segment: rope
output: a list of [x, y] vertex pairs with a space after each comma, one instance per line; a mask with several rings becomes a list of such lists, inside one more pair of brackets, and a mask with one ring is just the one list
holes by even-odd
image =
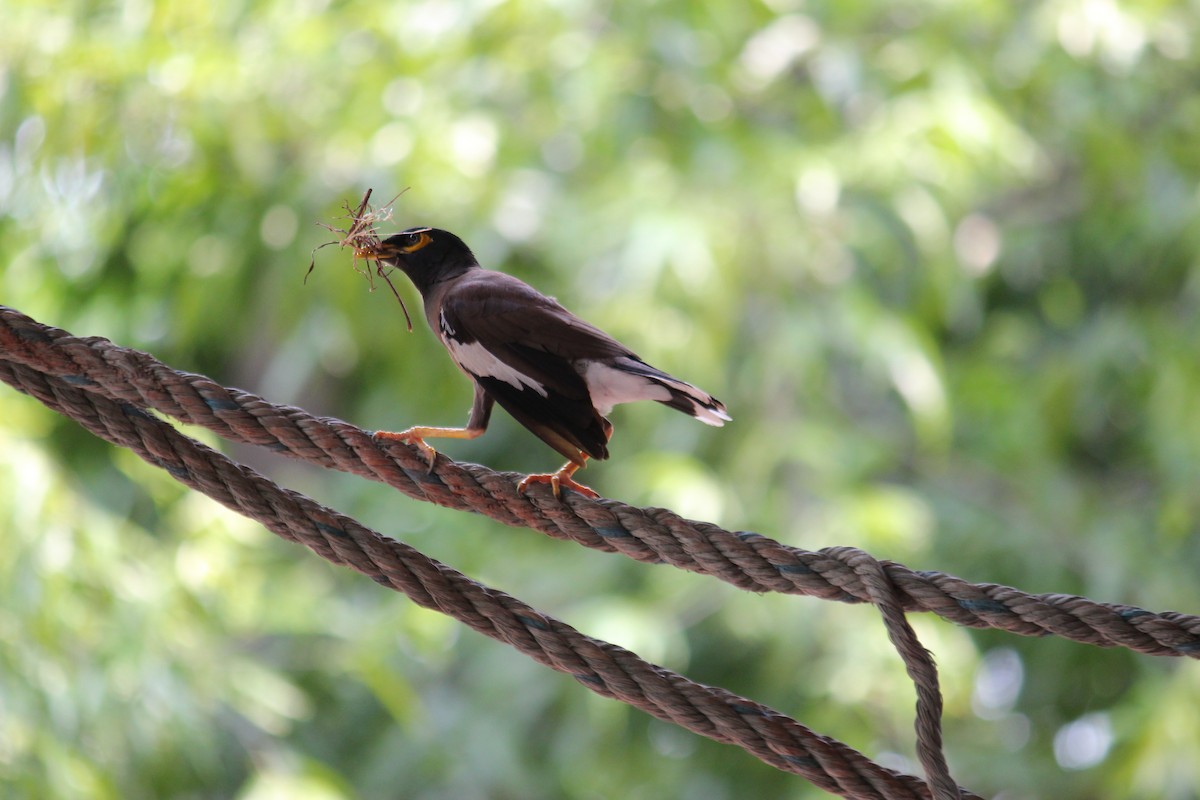
[[1037, 636], [1052, 634], [1103, 647], [1120, 646], [1148, 654], [1196, 657], [1200, 650], [1200, 618], [1171, 612], [1157, 613], [1065, 595], [1030, 595], [1005, 586], [971, 583], [936, 572], [916, 572], [849, 547], [811, 552], [788, 547], [760, 535], [682, 519], [671, 512], [566, 494], [561, 500], [537, 487], [526, 496], [516, 493], [517, 476], [439, 457], [431, 471], [417, 449], [396, 443], [381, 449], [366, 431], [337, 420], [316, 417], [216, 383], [204, 377], [172, 370], [148, 355], [98, 338], [77, 338], [0, 305], [0, 378], [77, 420], [98, 435], [132, 449], [181, 480], [338, 564], [344, 564], [513, 646], [597, 691], [718, 741], [737, 744], [773, 766], [803, 775], [816, 785], [847, 797], [928, 797], [930, 789], [916, 779], [885, 770], [837, 741], [818, 736], [784, 715], [719, 689], [702, 687], [609, 644], [593, 640], [497, 591], [487, 589], [410, 549], [289, 491], [191, 440], [141, 410], [150, 408], [239, 442], [259, 445], [309, 462], [379, 480], [413, 497], [457, 509], [476, 511], [499, 521], [649, 563], [664, 562], [754, 591], [774, 591], [876, 605], [917, 689], [917, 752], [937, 799], [965, 796], [950, 777], [941, 748], [941, 700], [935, 665], [904, 618], [904, 611], [930, 611], [959, 624]]
[[[411, 497], [454, 509], [474, 511], [511, 526], [525, 527], [597, 550], [619, 553], [644, 563], [662, 563], [718, 578], [746, 591], [795, 594], [853, 603], [875, 601], [852, 563], [861, 551], [841, 546], [806, 552], [747, 531], [731, 532], [709, 523], [689, 521], [665, 509], [632, 507], [610, 499], [590, 500], [568, 491], [559, 501], [544, 487], [533, 486], [526, 496], [514, 489], [521, 476], [438, 457], [431, 472], [417, 449], [400, 444], [378, 445], [366, 431], [336, 419], [314, 417], [301, 409], [270, 403], [254, 395], [220, 385], [203, 376], [175, 371], [143, 352], [117, 346], [100, 337], [77, 338], [64, 331], [37, 322], [12, 309], [0, 305], [0, 358], [32, 367], [87, 391], [101, 393], [208, 429], [231, 441], [262, 446], [284, 455], [382, 482]], [[937, 571], [915, 571], [891, 561], [878, 561], [903, 611], [926, 611], [962, 626], [997, 629], [1024, 636], [1054, 635], [1099, 647], [1122, 647], [1148, 655], [1200, 658], [1200, 617], [1099, 602], [1068, 594], [1029, 594], [1004, 585], [971, 583]]]
[[250, 469], [174, 430], [171, 426], [129, 403], [109, 399], [21, 365], [0, 359], [0, 379], [77, 422], [97, 436], [119, 446], [128, 447], [146, 461], [165, 470], [176, 480], [255, 520], [284, 539], [301, 544], [331, 562], [357, 570], [382, 585], [404, 593], [417, 604], [449, 615], [479, 632], [510, 645], [543, 664], [569, 675], [595, 693], [619, 700], [713, 740], [739, 746], [778, 769], [803, 776], [818, 787], [848, 798], [979, 798], [950, 782], [949, 795], [940, 787], [932, 794], [921, 780], [886, 769], [838, 741], [820, 735], [775, 710], [720, 688], [704, 686], [643, 660], [625, 649], [590, 637], [504, 593], [485, 586], [395, 540], [386, 537], [298, 493], [286, 490]]

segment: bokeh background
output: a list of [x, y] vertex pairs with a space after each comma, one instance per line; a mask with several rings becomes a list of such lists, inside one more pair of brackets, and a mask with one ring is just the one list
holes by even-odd
[[[311, 248], [331, 238], [318, 227], [372, 186], [381, 201], [400, 191], [394, 225], [433, 224], [460, 233], [488, 266], [503, 266], [624, 340], [648, 360], [725, 399], [736, 421], [717, 431], [650, 403], [616, 410], [612, 461], [588, 467], [585, 480], [606, 494], [813, 548], [849, 544], [922, 570], [1163, 610], [1200, 611], [1200, 356], [1200, 3], [994, 0], [815, 3], [796, 0], [297, 2], [5, 2], [0, 27], [0, 302], [79, 335], [101, 335], [218, 381], [373, 429], [464, 422], [472, 393], [421, 321], [410, 336], [387, 288], [370, 294], [344, 251], [322, 249], [306, 285]], [[649, 719], [266, 533], [6, 388], [0, 394], [0, 784], [7, 798], [806, 798], [826, 795], [743, 754]], [[410, 501], [381, 486], [223, 444], [232, 456], [537, 607], [683, 673], [766, 702], [894, 767], [913, 771], [913, 690], [872, 609], [743, 593], [709, 579], [637, 563]], [[963, 629], [924, 616], [913, 621], [942, 668], [949, 756], [958, 780], [984, 794], [1012, 798], [1192, 798], [1200, 796], [1200, 673], [1194, 663]], [[483, 439], [444, 444], [447, 454], [509, 470], [549, 470], [560, 459], [501, 412]]]

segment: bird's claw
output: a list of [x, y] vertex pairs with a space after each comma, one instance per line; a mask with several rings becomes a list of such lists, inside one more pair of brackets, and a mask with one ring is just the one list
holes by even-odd
[[372, 435], [377, 441], [400, 442], [415, 447], [425, 456], [429, 473], [433, 471], [438, 453], [434, 448], [427, 444], [419, 434], [410, 430], [399, 432], [377, 431]]
[[561, 488], [566, 488], [578, 493], [590, 499], [598, 499], [601, 495], [590, 488], [573, 480], [570, 473], [564, 469], [555, 473], [543, 474], [530, 474], [520, 481], [517, 488], [519, 494], [525, 494], [530, 486], [537, 483], [550, 485], [554, 497], [561, 499]]

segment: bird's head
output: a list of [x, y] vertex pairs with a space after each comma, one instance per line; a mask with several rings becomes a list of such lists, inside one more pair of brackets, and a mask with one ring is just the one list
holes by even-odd
[[376, 245], [359, 248], [356, 253], [361, 257], [376, 260], [384, 264], [398, 268], [405, 272], [422, 294], [431, 286], [443, 280], [457, 276], [478, 265], [475, 256], [463, 241], [451, 232], [429, 227], [414, 227], [384, 239]]

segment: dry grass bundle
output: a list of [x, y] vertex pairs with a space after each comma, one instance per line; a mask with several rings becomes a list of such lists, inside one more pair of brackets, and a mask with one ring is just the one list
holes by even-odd
[[[316, 251], [330, 245], [353, 248], [354, 254], [354, 270], [367, 278], [371, 291], [375, 290], [374, 277], [378, 276], [387, 284], [400, 304], [406, 319], [408, 330], [412, 332], [412, 320], [403, 301], [390, 279], [391, 268], [373, 257], [382, 241], [377, 230], [378, 224], [391, 220], [394, 202], [408, 189], [402, 191], [386, 204], [377, 209], [370, 206], [370, 198], [373, 190], [368, 187], [357, 208], [352, 208], [347, 201], [343, 206], [347, 214], [341, 218], [349, 221], [348, 227], [340, 228], [324, 223], [317, 223], [331, 232], [341, 235], [339, 239], [323, 243], [314, 248], [305, 280], [314, 269]], [[364, 270], [356, 266], [359, 259], [368, 261], [368, 268]], [[370, 261], [374, 261], [374, 269], [370, 267]]]

